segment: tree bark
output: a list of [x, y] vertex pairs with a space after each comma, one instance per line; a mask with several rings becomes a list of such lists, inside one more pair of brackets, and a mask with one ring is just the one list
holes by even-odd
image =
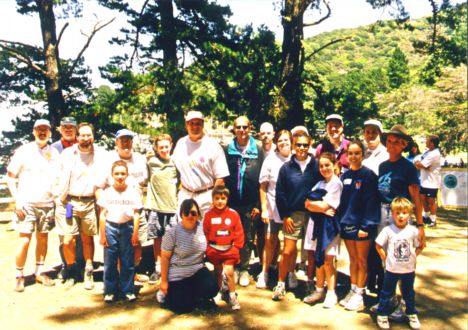
[[53, 9], [53, 0], [35, 0], [38, 8], [43, 42], [44, 47], [45, 69], [46, 73], [45, 78], [45, 83], [47, 99], [49, 108], [49, 112], [48, 116], [52, 126], [57, 128], [60, 124], [60, 118], [66, 114], [66, 107], [60, 80], [60, 66], [56, 30], [55, 17]]

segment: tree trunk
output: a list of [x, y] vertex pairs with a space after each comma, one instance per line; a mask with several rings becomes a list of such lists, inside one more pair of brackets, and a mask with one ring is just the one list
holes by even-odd
[[283, 127], [289, 129], [296, 125], [303, 124], [305, 118], [302, 100], [302, 94], [301, 77], [303, 69], [303, 60], [304, 52], [302, 44], [303, 36], [303, 15], [307, 5], [307, 1], [301, 0], [285, 0], [282, 16], [283, 33], [282, 56], [280, 83], [281, 90], [280, 95], [284, 109], [281, 109], [283, 114], [281, 121]]
[[59, 126], [61, 117], [66, 114], [66, 107], [60, 80], [60, 67], [56, 31], [55, 18], [53, 8], [53, 0], [36, 0], [39, 13], [44, 50], [46, 76], [45, 77], [45, 83], [47, 99], [49, 110], [48, 116], [52, 126], [57, 127]]
[[163, 102], [163, 107], [162, 112], [166, 113], [169, 126], [173, 137], [183, 136], [184, 130], [184, 117], [183, 110], [179, 107], [174, 107], [175, 104], [180, 104], [177, 102], [167, 102], [167, 100], [177, 96], [178, 95], [177, 91], [182, 87], [182, 80], [183, 74], [179, 71], [177, 55], [177, 38], [176, 23], [173, 12], [173, 2], [170, 0], [165, 1], [159, 1], [160, 14], [161, 20], [161, 35], [159, 39], [161, 47], [163, 51], [163, 66], [167, 75], [165, 87], [166, 102]]

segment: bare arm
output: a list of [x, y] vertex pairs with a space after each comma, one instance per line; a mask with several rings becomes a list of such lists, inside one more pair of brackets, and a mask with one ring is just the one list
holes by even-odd
[[134, 210], [133, 219], [133, 226], [134, 224], [133, 234], [131, 240], [133, 246], [137, 246], [139, 243], [138, 231], [139, 231], [140, 216], [138, 208]]
[[7, 174], [7, 178], [6, 179], [9, 190], [12, 196], [15, 201], [15, 211], [14, 211], [16, 215], [19, 219], [24, 219], [25, 217], [25, 213], [23, 209], [23, 205], [19, 205], [17, 198], [17, 182], [16, 177], [12, 172], [8, 172]]
[[332, 209], [332, 207], [330, 205], [323, 201], [314, 201], [306, 200], [305, 203], [305, 208], [311, 212], [322, 213], [326, 213], [327, 210]]
[[386, 254], [385, 249], [384, 251], [383, 247], [376, 243], [376, 249], [383, 262], [387, 261], [386, 260], [387, 255]]
[[419, 188], [417, 184], [413, 184], [408, 187], [408, 189], [412, 200], [415, 205], [415, 213], [416, 221], [418, 225], [418, 232], [419, 230], [418, 238], [420, 243], [420, 247], [422, 251], [426, 246], [426, 241], [424, 228], [422, 218], [422, 212], [423, 210], [419, 194]]
[[168, 275], [170, 259], [172, 255], [173, 251], [169, 251], [161, 250], [161, 278], [160, 289], [166, 296], [168, 292]]
[[99, 232], [100, 244], [104, 246], [105, 247], [109, 246], [108, 245], [106, 237], [105, 230], [107, 214], [108, 212], [106, 208], [101, 207], [101, 210], [99, 218]]
[[261, 218], [264, 223], [269, 223], [269, 219], [267, 207], [267, 194], [268, 182], [263, 182], [260, 184], [259, 191], [260, 201], [262, 213], [261, 214]]

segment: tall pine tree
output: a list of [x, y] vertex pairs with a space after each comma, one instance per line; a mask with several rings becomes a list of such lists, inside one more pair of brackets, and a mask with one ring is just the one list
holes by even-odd
[[387, 73], [389, 81], [390, 88], [397, 88], [409, 81], [409, 74], [408, 61], [403, 51], [398, 47], [396, 47], [388, 64]]

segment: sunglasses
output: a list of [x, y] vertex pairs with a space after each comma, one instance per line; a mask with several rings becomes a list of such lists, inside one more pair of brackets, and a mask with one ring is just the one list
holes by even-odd
[[242, 125], [238, 125], [237, 127], [236, 125], [236, 129], [244, 129], [244, 130], [248, 129], [248, 126]]
[[198, 212], [193, 210], [192, 210], [188, 212], [184, 212], [185, 217], [186, 216], [190, 216], [188, 215], [193, 216], [195, 217], [198, 216]]
[[298, 147], [308, 148], [309, 146], [309, 144], [305, 143], [296, 143], [295, 146]]

